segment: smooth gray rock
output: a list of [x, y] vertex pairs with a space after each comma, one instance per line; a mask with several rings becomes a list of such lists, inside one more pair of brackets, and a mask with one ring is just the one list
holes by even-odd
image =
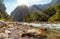
[[4, 27], [8, 26], [7, 25], [4, 21], [0, 20], [0, 28]]

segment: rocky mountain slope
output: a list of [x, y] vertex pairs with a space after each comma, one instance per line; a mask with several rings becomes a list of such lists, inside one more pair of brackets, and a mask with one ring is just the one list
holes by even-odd
[[27, 12], [28, 14], [28, 7], [24, 5], [23, 6], [19, 6], [11, 13], [11, 17], [12, 16], [14, 20], [19, 21], [23, 21], [23, 19], [26, 14]]

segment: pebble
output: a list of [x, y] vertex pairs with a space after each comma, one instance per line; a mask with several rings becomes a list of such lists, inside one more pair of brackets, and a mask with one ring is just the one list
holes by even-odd
[[5, 34], [6, 32], [7, 34], [12, 32], [8, 30], [5, 30]]
[[9, 35], [6, 33], [0, 33], [0, 36], [6, 38], [8, 38]]

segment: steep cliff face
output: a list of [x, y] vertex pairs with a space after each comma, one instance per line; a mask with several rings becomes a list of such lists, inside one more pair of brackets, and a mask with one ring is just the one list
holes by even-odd
[[3, 0], [0, 0], [0, 11], [5, 11], [6, 9], [5, 4], [4, 6]]
[[5, 4], [4, 6], [3, 0], [0, 0], [0, 20], [7, 20], [9, 15], [7, 14]]
[[27, 13], [32, 13], [40, 11], [47, 8], [48, 7], [52, 5], [56, 4], [60, 2], [60, 0], [52, 0], [51, 3], [42, 5], [41, 4], [37, 5], [33, 5], [29, 7], [25, 6], [19, 6], [13, 11], [12, 11], [11, 15], [14, 20], [17, 21], [22, 21], [26, 14]]

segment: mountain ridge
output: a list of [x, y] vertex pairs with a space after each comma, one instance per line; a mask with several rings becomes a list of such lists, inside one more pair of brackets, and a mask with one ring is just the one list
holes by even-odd
[[[44, 9], [48, 8], [49, 6], [59, 3], [60, 1], [59, 0], [52, 0], [51, 3], [42, 5], [40, 3], [39, 5], [33, 5], [29, 7], [24, 5], [24, 7], [23, 6], [18, 6], [16, 8], [14, 11], [12, 11], [11, 15], [13, 19], [15, 19], [16, 21], [23, 21], [23, 18], [26, 16], [25, 14], [28, 13], [30, 14], [36, 12], [42, 11]], [[22, 15], [24, 15], [23, 17]], [[19, 20], [20, 18], [21, 20]], [[21, 13], [24, 13], [24, 14]], [[18, 8], [18, 7], [20, 7]], [[22, 10], [22, 9], [24, 9]], [[19, 14], [17, 15], [17, 14]], [[21, 16], [19, 17], [19, 16]], [[19, 10], [18, 10], [19, 9]]]

